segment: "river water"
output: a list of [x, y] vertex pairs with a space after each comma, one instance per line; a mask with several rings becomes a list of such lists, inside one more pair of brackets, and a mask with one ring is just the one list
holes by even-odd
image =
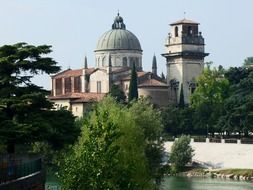
[[164, 180], [161, 190], [253, 190], [253, 184], [252, 182], [248, 182], [224, 179], [214, 178], [216, 179], [210, 178], [206, 178], [194, 177], [190, 178], [186, 177], [166, 177]]
[[[195, 177], [190, 178], [186, 177], [166, 177], [162, 185], [161, 190], [253, 190], [253, 182], [248, 182], [232, 180], [228, 180], [228, 179], [224, 180], [217, 178], [218, 179]], [[47, 176], [47, 179], [45, 187], [46, 190], [60, 190], [60, 186], [56, 178], [52, 176]]]

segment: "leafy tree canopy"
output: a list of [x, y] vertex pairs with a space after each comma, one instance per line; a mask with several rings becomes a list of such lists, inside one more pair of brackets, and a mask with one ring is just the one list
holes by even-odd
[[[31, 80], [35, 75], [43, 73], [50, 74], [57, 73], [60, 69], [52, 58], [45, 56], [51, 52], [51, 47], [46, 45], [38, 46], [29, 45], [25, 43], [20, 43], [12, 45], [5, 45], [0, 48], [0, 134], [0, 138], [2, 142], [7, 145], [8, 152], [13, 153], [16, 143], [27, 143], [46, 139], [51, 141], [56, 147], [60, 145], [60, 142], [56, 142], [57, 140], [62, 141], [65, 137], [62, 136], [71, 132], [67, 127], [71, 127], [74, 122], [74, 117], [66, 111], [52, 111], [52, 103], [47, 100], [46, 96], [48, 92], [40, 87], [31, 82]], [[68, 118], [65, 123], [61, 118]], [[55, 138], [51, 139], [52, 135]], [[68, 140], [73, 137], [67, 138]]]
[[197, 87], [192, 96], [191, 97], [191, 106], [195, 111], [195, 124], [200, 127], [207, 128], [207, 132], [208, 131], [213, 133], [214, 131], [213, 127], [216, 123], [218, 118], [221, 114], [223, 110], [224, 99], [228, 96], [229, 82], [224, 76], [223, 71], [221, 68], [217, 70], [216, 68], [211, 69], [207, 67], [197, 80]]
[[174, 142], [172, 146], [170, 155], [169, 156], [169, 160], [174, 167], [175, 167], [177, 171], [179, 171], [188, 163], [192, 161], [193, 153], [194, 151], [190, 145], [190, 137], [188, 136], [183, 135]]
[[247, 135], [249, 131], [253, 131], [253, 126], [252, 124], [253, 118], [253, 70], [250, 68], [230, 68], [226, 74], [226, 78], [227, 77], [231, 84], [230, 89], [230, 93], [229, 97], [225, 100], [224, 109], [225, 110], [223, 114], [219, 119], [218, 126], [224, 130], [222, 131], [238, 132], [242, 132]]
[[[159, 114], [155, 114], [155, 110], [148, 103], [132, 103], [131, 108], [118, 104], [112, 97], [108, 96], [98, 104], [87, 119], [82, 130], [82, 134], [78, 143], [74, 146], [72, 151], [66, 156], [63, 162], [60, 166], [61, 170], [60, 177], [64, 189], [114, 189], [152, 189], [154, 177], [154, 173], [151, 175], [152, 172], [157, 172], [154, 168], [157, 160], [150, 162], [152, 156], [155, 158], [159, 157], [161, 144], [157, 140], [155, 149], [151, 150], [152, 146], [160, 133], [160, 128], [156, 125], [160, 124]], [[136, 114], [140, 114], [137, 120]], [[153, 123], [154, 129], [150, 129]]]

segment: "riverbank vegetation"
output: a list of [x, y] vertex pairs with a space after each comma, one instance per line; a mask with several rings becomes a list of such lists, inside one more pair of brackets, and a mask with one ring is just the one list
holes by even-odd
[[127, 106], [117, 103], [115, 99], [109, 96], [97, 104], [84, 121], [81, 135], [78, 141], [64, 157], [63, 161], [59, 163], [60, 168], [59, 175], [61, 183], [63, 189], [116, 189], [152, 189], [156, 186], [159, 186], [160, 180], [162, 176], [162, 167], [161, 163], [163, 148], [161, 138], [162, 128], [160, 112], [154, 108], [148, 101], [144, 99], [134, 102]]

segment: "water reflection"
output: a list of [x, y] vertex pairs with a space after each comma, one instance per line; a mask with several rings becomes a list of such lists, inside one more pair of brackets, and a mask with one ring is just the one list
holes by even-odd
[[186, 186], [187, 188], [187, 190], [193, 190], [192, 186], [192, 182], [193, 182], [191, 178], [179, 177], [169, 177], [165, 179], [164, 182], [163, 187], [162, 185], [162, 190], [171, 189], [182, 190], [186, 190]]
[[166, 177], [162, 186], [161, 190], [252, 190], [253, 188], [253, 183], [245, 182], [230, 180], [215, 179], [209, 178], [197, 178], [177, 177]]

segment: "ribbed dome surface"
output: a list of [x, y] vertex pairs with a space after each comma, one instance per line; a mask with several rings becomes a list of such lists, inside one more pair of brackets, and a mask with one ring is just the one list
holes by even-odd
[[106, 32], [102, 35], [98, 41], [97, 46], [95, 51], [112, 50], [137, 50], [142, 51], [140, 43], [137, 37], [131, 32], [127, 30], [123, 29], [113, 29], [111, 30]]

